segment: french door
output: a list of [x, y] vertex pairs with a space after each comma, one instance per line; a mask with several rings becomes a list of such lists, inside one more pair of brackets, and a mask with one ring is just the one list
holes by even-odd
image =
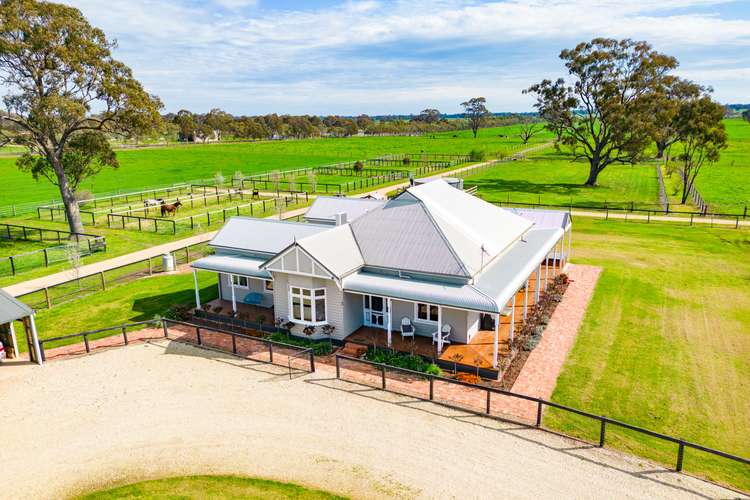
[[373, 327], [384, 328], [387, 324], [388, 307], [387, 300], [380, 296], [364, 295], [363, 298], [364, 304], [363, 308], [364, 312], [364, 325]]

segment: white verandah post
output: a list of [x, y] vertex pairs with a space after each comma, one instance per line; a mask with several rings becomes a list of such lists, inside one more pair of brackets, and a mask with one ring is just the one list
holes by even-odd
[[29, 318], [31, 330], [32, 339], [34, 350], [36, 354], [37, 363], [41, 366], [43, 363], [41, 356], [41, 352], [36, 328], [35, 323], [34, 317], [32, 314]]
[[509, 339], [511, 343], [514, 339], [515, 319], [515, 315], [516, 301], [517, 291], [513, 296], [511, 304], [511, 315], [510, 328]]
[[19, 351], [14, 327], [14, 323], [12, 320], [9, 324], [9, 328], [15, 357], [18, 358], [19, 356]]
[[524, 286], [524, 292], [523, 313], [523, 320], [525, 323], [527, 319], [528, 299], [528, 294], [529, 280], [527, 277], [527, 279]]
[[442, 307], [438, 304], [438, 313], [437, 336], [437, 342], [438, 354], [442, 352], [443, 345], [442, 334]]
[[545, 269], [544, 270], [544, 290], [546, 293], [548, 281], [549, 267], [549, 253], [545, 256], [544, 265]]
[[536, 305], [539, 301], [540, 297], [541, 277], [541, 262], [536, 271], [535, 282], [535, 303]]
[[566, 260], [566, 262], [570, 262], [571, 252], [572, 230], [572, 226], [568, 231], [568, 250]]
[[392, 340], [392, 302], [390, 297], [386, 299], [387, 301], [388, 316], [387, 325], [387, 346], [391, 348]]
[[197, 275], [197, 269], [193, 268], [194, 285], [195, 295], [196, 309], [200, 309], [201, 307], [200, 299], [198, 282]]
[[230, 274], [231, 294], [232, 306], [232, 310], [235, 314], [236, 312], [236, 297], [235, 290], [234, 277], [237, 275]]
[[493, 368], [497, 368], [498, 362], [498, 348], [499, 336], [500, 318], [500, 314], [496, 314], [494, 324], [494, 330], [493, 353]]

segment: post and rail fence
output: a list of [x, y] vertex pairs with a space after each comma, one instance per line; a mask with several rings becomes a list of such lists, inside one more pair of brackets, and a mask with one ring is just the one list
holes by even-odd
[[[529, 402], [536, 407], [534, 426], [542, 429], [543, 409], [548, 407], [584, 417], [599, 424], [598, 447], [604, 447], [606, 439], [606, 430], [608, 425], [617, 427], [638, 433], [677, 445], [675, 464], [675, 471], [683, 471], [684, 459], [686, 449], [693, 449], [730, 460], [750, 467], [750, 459], [735, 455], [672, 436], [634, 425], [602, 415], [596, 414], [544, 399], [497, 388], [457, 380], [343, 355], [335, 354], [336, 379], [338, 379], [365, 385], [427, 401], [431, 401], [452, 408], [509, 420], [509, 412], [492, 412], [493, 396]], [[478, 406], [469, 407], [455, 398], [435, 396], [435, 383], [442, 383], [465, 388], [485, 394], [476, 398]], [[388, 373], [394, 372], [410, 378], [426, 381], [425, 394], [419, 394], [412, 390], [403, 390], [409, 385], [394, 377], [388, 377]], [[346, 371], [350, 370], [360, 373], [366, 373], [352, 368], [342, 368], [342, 362], [367, 367], [370, 383], [363, 377], [354, 377], [350, 380], [346, 378]]]

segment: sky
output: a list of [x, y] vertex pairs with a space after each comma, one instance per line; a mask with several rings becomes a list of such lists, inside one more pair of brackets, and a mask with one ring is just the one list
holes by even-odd
[[428, 107], [447, 113], [460, 112], [460, 103], [470, 97], [485, 96], [491, 111], [531, 112], [533, 99], [520, 91], [543, 79], [565, 76], [565, 69], [558, 57], [561, 50], [598, 36], [647, 40], [658, 50], [679, 58], [679, 75], [713, 87], [715, 99], [725, 103], [750, 103], [750, 0], [510, 0], [490, 2], [466, 0], [344, 1], [230, 0], [66, 0], [68, 4], [78, 7], [90, 21], [119, 42], [114, 56], [129, 65], [147, 89], [161, 98], [167, 111], [189, 110], [202, 113], [217, 107], [236, 115], [278, 114], [410, 114]]

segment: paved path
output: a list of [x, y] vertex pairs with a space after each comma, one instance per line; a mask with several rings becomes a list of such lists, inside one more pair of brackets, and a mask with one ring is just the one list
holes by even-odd
[[64, 498], [92, 489], [157, 477], [196, 474], [239, 474], [295, 482], [355, 498], [578, 498], [725, 498], [738, 496], [728, 490], [615, 451], [595, 448], [554, 434], [491, 419], [334, 379], [330, 367], [322, 367], [314, 374], [289, 378], [287, 368], [263, 364], [164, 340], [104, 351], [88, 356], [51, 363], [41, 368], [29, 365], [0, 367], [0, 385], [3, 389], [2, 419], [14, 424], [2, 442], [3, 473], [13, 480], [5, 482], [1, 495], [10, 498]]
[[[655, 215], [645, 215], [637, 213], [582, 210], [573, 209], [571, 213], [575, 216], [579, 216], [597, 218], [604, 218], [622, 220], [654, 221], [661, 222], [673, 222], [687, 225], [691, 224], [691, 219], [689, 215], [685, 216]], [[730, 228], [741, 227], [750, 227], [750, 220], [744, 220], [740, 218], [730, 219], [707, 216], [696, 216], [692, 218], [692, 224], [697, 225], [713, 225]]]

